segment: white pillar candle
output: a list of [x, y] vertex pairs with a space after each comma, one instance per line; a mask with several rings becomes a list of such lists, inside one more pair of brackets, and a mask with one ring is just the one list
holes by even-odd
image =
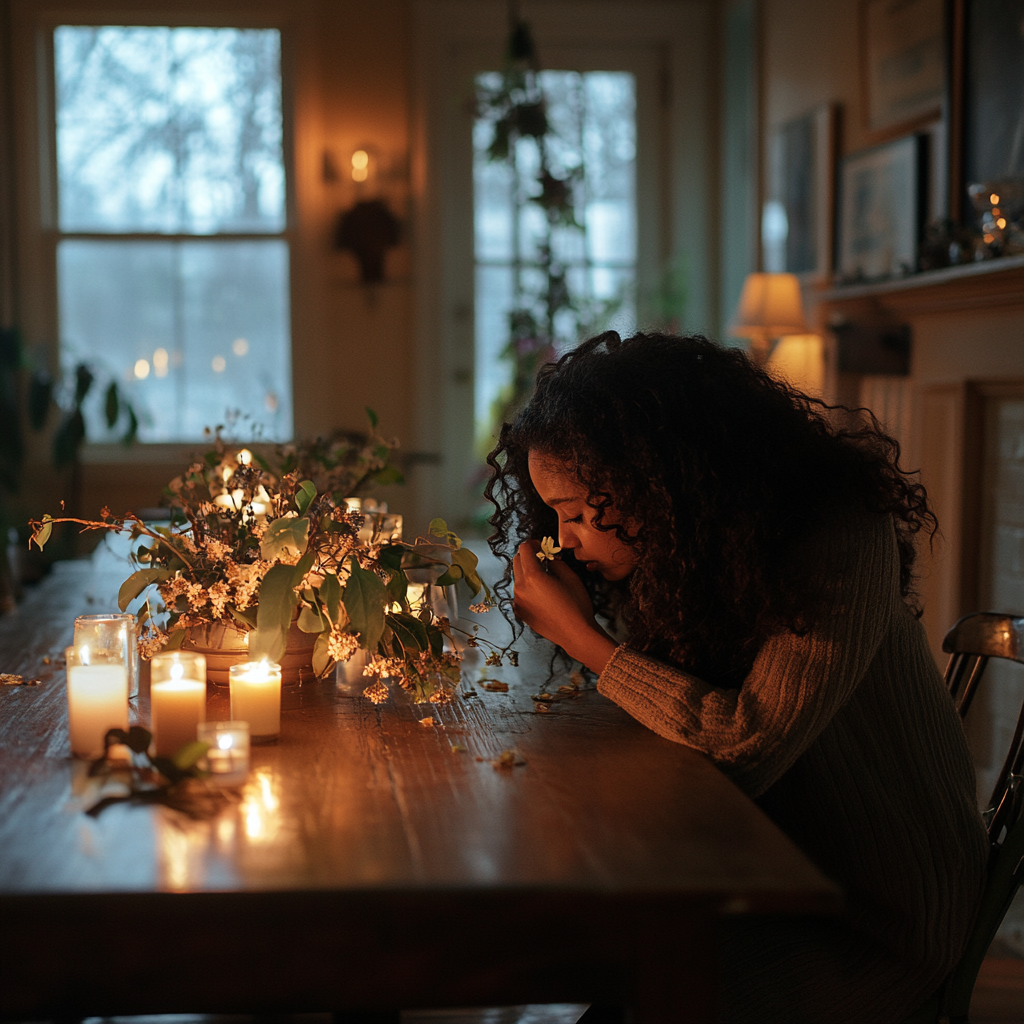
[[170, 757], [185, 744], [197, 740], [197, 726], [205, 720], [206, 698], [206, 664], [204, 655], [189, 652], [174, 651], [154, 656], [152, 660], [151, 679], [151, 711], [153, 731], [153, 748], [156, 755]]
[[232, 720], [249, 722], [250, 739], [254, 742], [274, 740], [280, 734], [281, 669], [279, 664], [265, 661], [249, 662], [233, 665], [229, 668], [230, 712]]
[[69, 734], [72, 752], [76, 757], [97, 758], [104, 754], [106, 733], [113, 728], [128, 729], [128, 674], [124, 661], [92, 654], [87, 645], [80, 648], [70, 647], [66, 649]]

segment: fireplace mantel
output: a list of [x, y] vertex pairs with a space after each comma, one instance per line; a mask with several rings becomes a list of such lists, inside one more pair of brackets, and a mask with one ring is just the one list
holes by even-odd
[[814, 297], [826, 309], [847, 312], [849, 307], [871, 305], [904, 316], [1011, 305], [1024, 305], [1024, 256], [1014, 256], [919, 273], [902, 279], [856, 285], [839, 285], [819, 291]]

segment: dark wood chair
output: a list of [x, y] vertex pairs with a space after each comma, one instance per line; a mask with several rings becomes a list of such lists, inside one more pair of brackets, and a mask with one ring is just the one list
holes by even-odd
[[[1022, 705], [1010, 746], [983, 816], [991, 845], [988, 876], [975, 924], [960, 961], [937, 992], [904, 1024], [967, 1024], [971, 996], [982, 962], [1018, 888], [1024, 883], [1024, 691], [1022, 687]], [[1001, 658], [1024, 664], [1024, 617], [982, 611], [960, 619], [945, 636], [942, 649], [951, 655], [944, 677], [961, 718], [967, 714], [990, 659]]]

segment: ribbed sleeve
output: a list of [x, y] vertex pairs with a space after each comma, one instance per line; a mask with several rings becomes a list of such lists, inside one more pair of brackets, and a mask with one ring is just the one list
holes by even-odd
[[722, 689], [622, 646], [613, 655], [598, 682], [598, 689], [653, 731], [705, 753], [750, 796], [759, 796], [781, 777], [817, 737], [854, 692], [874, 658], [891, 619], [898, 592], [898, 564], [893, 527], [887, 518], [877, 516], [821, 535], [797, 556], [817, 564], [828, 603], [814, 628], [802, 637], [785, 632], [769, 640], [759, 653], [750, 674], [740, 689]]

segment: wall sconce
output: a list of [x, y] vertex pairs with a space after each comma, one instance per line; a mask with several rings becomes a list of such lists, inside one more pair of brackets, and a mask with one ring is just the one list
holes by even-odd
[[751, 356], [754, 362], [763, 367], [771, 350], [773, 340], [783, 336], [804, 334], [807, 330], [799, 283], [795, 275], [788, 273], [751, 273], [746, 277], [736, 314], [730, 327], [731, 334], [751, 339]]
[[400, 235], [400, 223], [382, 199], [359, 201], [339, 215], [335, 237], [336, 247], [353, 253], [359, 264], [362, 283], [375, 283], [384, 280], [384, 262], [386, 250], [397, 245]]
[[323, 176], [325, 183], [341, 185], [351, 200], [338, 216], [334, 234], [334, 247], [353, 253], [358, 263], [362, 283], [375, 283], [383, 280], [386, 250], [397, 245], [400, 239], [400, 222], [388, 201], [397, 199], [401, 207], [401, 192], [406, 182], [407, 172], [402, 159], [383, 160], [374, 145], [362, 144], [340, 159], [333, 150], [325, 150], [323, 157]]

